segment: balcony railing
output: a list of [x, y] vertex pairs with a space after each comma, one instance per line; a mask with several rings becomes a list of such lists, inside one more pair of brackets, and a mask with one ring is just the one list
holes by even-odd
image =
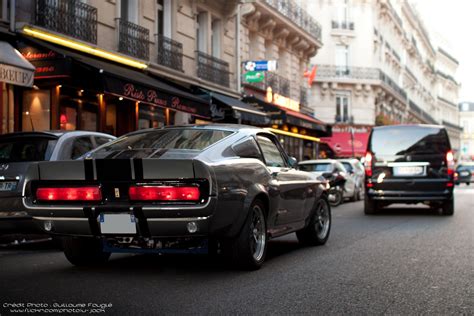
[[83, 3], [79, 0], [36, 0], [36, 4], [35, 25], [81, 40], [95, 44], [97, 43], [97, 8], [87, 4]]
[[399, 86], [398, 85], [398, 84], [383, 72], [379, 70], [379, 73], [380, 79], [382, 82], [384, 84], [394, 90], [396, 94], [404, 100], [408, 99], [407, 98], [407, 94], [406, 91]]
[[226, 87], [229, 87], [230, 81], [229, 63], [214, 57], [202, 52], [198, 51], [197, 54], [197, 76], [205, 80], [219, 84]]
[[345, 115], [340, 115], [336, 114], [335, 117], [335, 123], [353, 123], [354, 121], [354, 120], [353, 116]]
[[158, 52], [157, 60], [158, 64], [171, 68], [176, 70], [183, 71], [183, 44], [173, 40], [162, 35], [157, 35], [157, 44]]
[[119, 33], [119, 45], [118, 50], [121, 52], [134, 57], [146, 60], [150, 59], [149, 58], [149, 30], [145, 28], [130, 22], [122, 19], [118, 19]]
[[439, 124], [433, 117], [421, 108], [414, 102], [411, 100], [409, 100], [409, 107], [411, 111], [416, 113], [425, 123], [435, 124]]
[[354, 22], [348, 21], [334, 21], [333, 19], [332, 24], [332, 29], [336, 29], [351, 30], [351, 31], [354, 30]]
[[266, 83], [266, 87], [271, 87], [273, 92], [281, 95], [289, 97], [290, 95], [290, 83], [289, 79], [283, 77], [275, 73], [271, 72], [267, 72], [266, 75], [265, 79]]
[[316, 78], [333, 79], [339, 79], [343, 78], [352, 79], [377, 80], [379, 79], [379, 73], [378, 69], [374, 68], [360, 67], [336, 66], [330, 65], [317, 65], [317, 73]]
[[314, 37], [316, 40], [321, 41], [321, 28], [320, 24], [315, 21], [310, 15], [293, 0], [263, 0], [268, 4], [278, 11], [292, 22]]

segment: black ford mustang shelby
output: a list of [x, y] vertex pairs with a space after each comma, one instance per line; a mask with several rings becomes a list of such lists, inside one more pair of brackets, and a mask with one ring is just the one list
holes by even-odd
[[310, 245], [322, 245], [327, 241], [332, 223], [325, 184], [310, 173], [294, 169], [296, 159], [288, 157], [275, 136], [263, 129], [236, 125], [192, 125], [132, 132], [96, 149], [81, 160], [39, 163], [30, 168], [24, 190], [23, 204], [36, 223], [47, 232], [64, 236], [64, 251], [68, 260], [77, 266], [105, 262], [112, 252], [222, 252], [243, 268], [256, 269], [264, 262], [268, 239], [296, 231], [299, 242]]

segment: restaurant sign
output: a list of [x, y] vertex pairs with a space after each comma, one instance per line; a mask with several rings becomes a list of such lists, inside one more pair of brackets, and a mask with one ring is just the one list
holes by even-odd
[[149, 104], [184, 112], [204, 118], [210, 118], [211, 116], [209, 105], [207, 103], [195, 101], [187, 98], [182, 97], [172, 93], [165, 92], [138, 84], [125, 81], [121, 79], [109, 76], [107, 76], [104, 83], [105, 91], [106, 92]]
[[59, 54], [53, 50], [41, 47], [37, 47], [20, 43], [19, 46], [19, 50], [23, 57], [29, 61], [36, 68], [34, 76], [35, 79], [45, 79], [54, 78], [69, 77], [71, 71], [70, 60], [65, 58], [63, 55]]
[[20, 86], [31, 87], [34, 79], [32, 70], [29, 70], [14, 66], [0, 63], [0, 82], [3, 82]]

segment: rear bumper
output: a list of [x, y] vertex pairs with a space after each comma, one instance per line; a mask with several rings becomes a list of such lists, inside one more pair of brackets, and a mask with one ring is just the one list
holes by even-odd
[[2, 216], [0, 213], [0, 235], [13, 234], [23, 234], [40, 233], [41, 229], [36, 225], [30, 216], [21, 214], [17, 216]]
[[[216, 199], [212, 196], [207, 203], [201, 206], [189, 207], [158, 207], [154, 208], [128, 207], [86, 208], [78, 210], [60, 210], [45, 212], [40, 211], [35, 214], [36, 212], [29, 210], [30, 214], [33, 214], [33, 221], [47, 233], [52, 234], [74, 236], [81, 236], [110, 237], [114, 235], [102, 234], [100, 228], [99, 217], [101, 213], [120, 213], [133, 214], [137, 222], [135, 223], [137, 232], [134, 236], [147, 237], [199, 237], [208, 236], [216, 234], [222, 234], [222, 228], [215, 228], [215, 216], [214, 212], [216, 204]], [[188, 231], [188, 224], [192, 222], [197, 226], [197, 231], [192, 233]], [[52, 227], [50, 231], [44, 230], [45, 225]]]
[[448, 189], [441, 191], [407, 191], [381, 190], [367, 189], [367, 195], [370, 199], [391, 202], [403, 203], [406, 202], [416, 202], [439, 201], [443, 201], [447, 200], [452, 199], [453, 195], [452, 189]]

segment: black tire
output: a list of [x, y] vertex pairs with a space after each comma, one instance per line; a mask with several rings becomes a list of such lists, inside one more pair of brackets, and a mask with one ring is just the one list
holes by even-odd
[[334, 196], [334, 200], [333, 201], [329, 201], [329, 204], [332, 206], [337, 206], [343, 203], [343, 193], [339, 190], [333, 190], [330, 194]]
[[98, 265], [106, 263], [110, 256], [110, 252], [102, 252], [102, 244], [100, 240], [91, 238], [81, 238], [65, 237], [63, 243], [64, 253], [69, 262], [77, 266], [87, 266]]
[[470, 182], [466, 182], [466, 185], [470, 185]]
[[376, 213], [377, 209], [377, 202], [371, 199], [366, 195], [365, 194], [364, 201], [364, 213], [367, 215], [372, 215]]
[[264, 204], [259, 200], [255, 200], [251, 205], [245, 222], [240, 232], [235, 239], [231, 241], [229, 250], [230, 254], [230, 258], [237, 267], [246, 270], [257, 270], [262, 266], [265, 259], [267, 248], [268, 239], [266, 221], [266, 212]]
[[296, 232], [297, 237], [299, 242], [304, 245], [313, 246], [323, 245], [327, 242], [330, 233], [332, 220], [331, 219], [331, 209], [329, 204], [326, 198], [321, 198], [317, 203], [311, 215], [308, 225], [304, 228]]
[[451, 199], [443, 203], [442, 208], [442, 215], [447, 216], [452, 216], [454, 213], [454, 200], [452, 197]]

